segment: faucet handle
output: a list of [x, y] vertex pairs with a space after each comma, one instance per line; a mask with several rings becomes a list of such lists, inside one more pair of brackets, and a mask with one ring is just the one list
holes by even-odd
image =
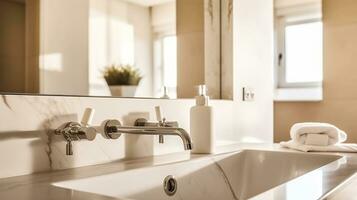
[[90, 127], [84, 126], [81, 124], [77, 122], [69, 122], [60, 126], [60, 127], [56, 129], [54, 133], [57, 135], [61, 135], [65, 136], [65, 139], [73, 141], [81, 139], [86, 139], [90, 141], [94, 140], [96, 136], [97, 132], [97, 131], [94, 127]]
[[[158, 126], [164, 126], [165, 120], [166, 119], [162, 117], [162, 113], [161, 108], [160, 106], [155, 106], [155, 108], [156, 118], [159, 123], [158, 122]], [[164, 137], [163, 135], [159, 135], [159, 143], [162, 144], [164, 143]]]
[[86, 108], [84, 113], [82, 117], [81, 124], [84, 126], [89, 126], [92, 122], [93, 117], [95, 112], [95, 110], [91, 108]]
[[[166, 120], [165, 116], [164, 118], [161, 110], [161, 107], [159, 106], [155, 106], [155, 108], [156, 118], [158, 122], [158, 126], [165, 127], [179, 127], [179, 125], [177, 121], [166, 121]], [[146, 123], [149, 124], [151, 123]]]
[[67, 142], [66, 147], [66, 155], [73, 155], [72, 142], [73, 141], [77, 141], [82, 139], [86, 139], [87, 140], [92, 141], [95, 139], [97, 132], [95, 128], [94, 127], [84, 126], [81, 124], [77, 122], [67, 122], [59, 127], [53, 132], [57, 135], [62, 135], [66, 141]]
[[156, 120], [159, 122], [163, 122], [164, 121], [164, 117], [163, 119], [162, 114], [161, 107], [159, 106], [155, 106]]

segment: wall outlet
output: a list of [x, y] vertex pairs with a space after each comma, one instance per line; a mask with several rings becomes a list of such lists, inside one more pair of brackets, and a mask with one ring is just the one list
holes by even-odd
[[255, 94], [253, 89], [248, 87], [243, 87], [243, 101], [254, 101], [255, 99]]

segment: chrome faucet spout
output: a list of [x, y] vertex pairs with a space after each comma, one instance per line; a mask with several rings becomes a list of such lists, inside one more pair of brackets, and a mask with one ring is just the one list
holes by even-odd
[[107, 138], [113, 139], [117, 139], [122, 134], [144, 135], [157, 135], [161, 136], [164, 135], [179, 136], [181, 139], [183, 143], [185, 151], [186, 150], [191, 150], [192, 148], [192, 142], [190, 137], [188, 133], [183, 128], [173, 127], [148, 126], [121, 126], [120, 122], [117, 120], [109, 120], [105, 123], [104, 128], [104, 133]]
[[180, 136], [182, 140], [184, 145], [184, 149], [187, 150], [192, 150], [193, 147], [190, 135], [183, 129], [182, 128], [178, 128], [178, 130], [176, 130], [180, 133], [179, 136]]

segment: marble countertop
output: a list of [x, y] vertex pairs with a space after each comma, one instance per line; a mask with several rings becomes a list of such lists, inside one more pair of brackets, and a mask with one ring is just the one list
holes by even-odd
[[[0, 199], [4, 200], [11, 199], [15, 199], [20, 200], [24, 199], [35, 200], [61, 200], [65, 199], [72, 200], [82, 200], [99, 199], [97, 200], [115, 199], [115, 198], [67, 189], [54, 186], [53, 183], [56, 182], [72, 180], [110, 174], [132, 169], [148, 167], [159, 165], [196, 159], [213, 155], [195, 154], [191, 154], [187, 152], [158, 156], [148, 157], [132, 160], [122, 160], [105, 164], [64, 170], [47, 172], [9, 178], [0, 179]], [[324, 198], [328, 195], [329, 199], [338, 200], [347, 197], [352, 197], [350, 193], [356, 191], [357, 185], [357, 178], [350, 176], [357, 172], [357, 154], [347, 153], [325, 153], [328, 154], [341, 155], [345, 157], [346, 163], [336, 171], [323, 178], [328, 179], [327, 184], [332, 185], [341, 180], [349, 177], [349, 181], [334, 190], [327, 193]], [[247, 149], [264, 150], [281, 151], [293, 151], [282, 148], [275, 144], [235, 144], [222, 146], [217, 149], [217, 154], [232, 152]], [[269, 190], [267, 193], [278, 192], [279, 187], [285, 187], [282, 185], [273, 190]], [[275, 199], [285, 199], [283, 198], [272, 198]]]

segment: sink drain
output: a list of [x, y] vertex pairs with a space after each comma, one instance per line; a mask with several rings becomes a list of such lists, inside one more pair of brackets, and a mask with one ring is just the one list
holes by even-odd
[[177, 182], [175, 178], [172, 175], [168, 175], [170, 176], [165, 177], [163, 184], [165, 193], [169, 196], [173, 196], [176, 193], [177, 189]]

